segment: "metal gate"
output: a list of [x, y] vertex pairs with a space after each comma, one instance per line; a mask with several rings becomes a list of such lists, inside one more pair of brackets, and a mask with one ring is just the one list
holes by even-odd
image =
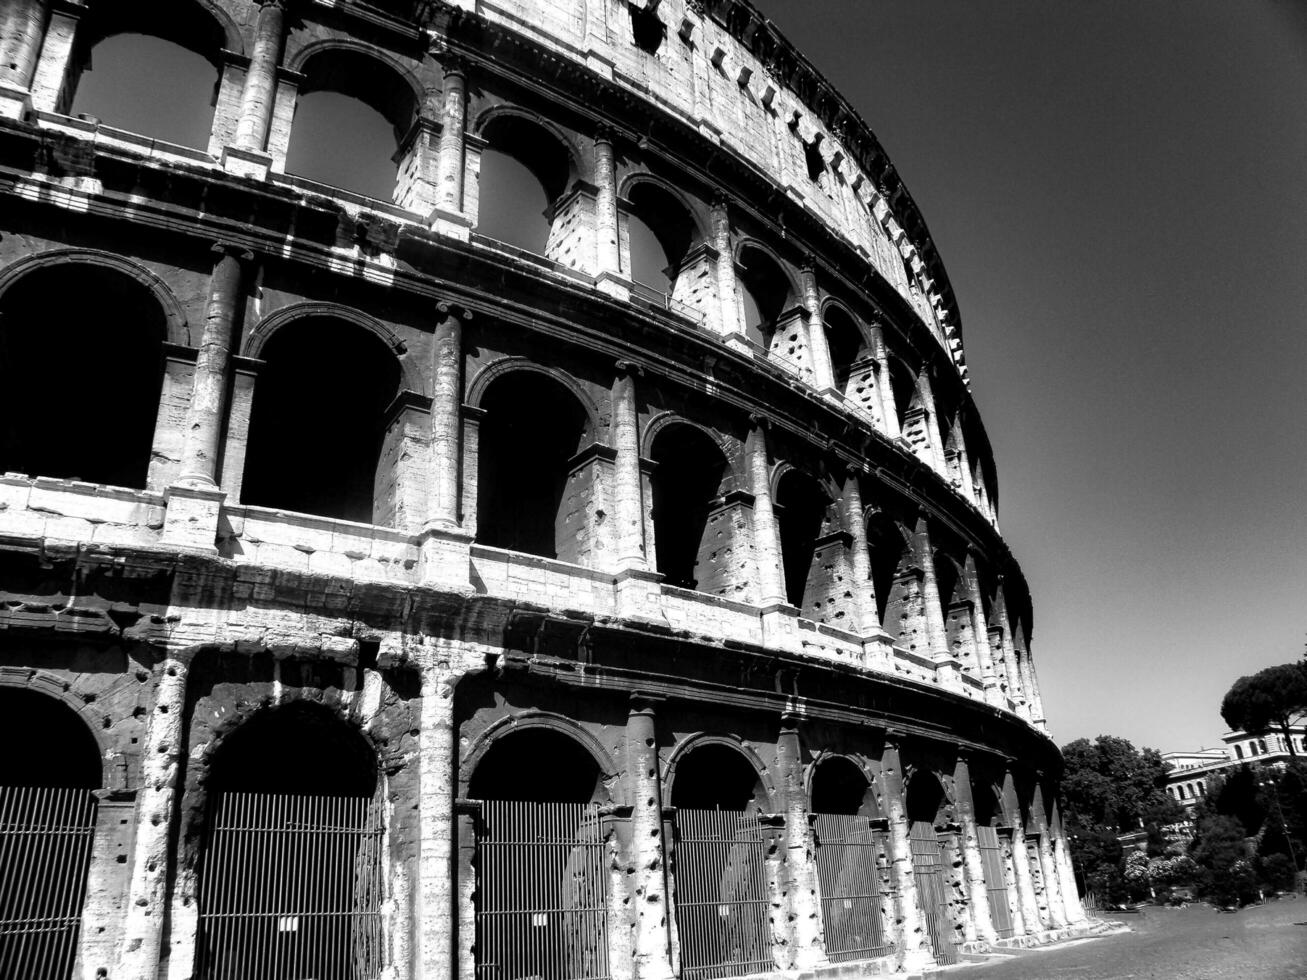
[[766, 864], [767, 842], [757, 815], [738, 811], [682, 809], [676, 810], [675, 881], [676, 915], [680, 951], [682, 980], [712, 980], [774, 970], [770, 927]]
[[201, 980], [371, 980], [379, 975], [383, 964], [381, 920], [383, 827], [378, 806], [369, 798], [239, 793], [220, 793], [214, 801], [206, 834], [197, 896], [199, 915], [197, 978]]
[[947, 905], [947, 891], [944, 879], [945, 865], [942, 848], [933, 825], [925, 820], [912, 823], [910, 839], [912, 862], [921, 911], [925, 919], [933, 953], [939, 964], [952, 964], [958, 961], [958, 950]]
[[479, 980], [605, 980], [609, 977], [607, 923], [607, 875], [604, 844], [597, 805], [585, 804], [484, 801], [477, 833], [478, 899], [476, 914], [476, 972]]
[[1015, 933], [1006, 878], [1006, 862], [1003, 848], [995, 828], [991, 826], [977, 826], [977, 834], [982, 866], [991, 915], [991, 921], [999, 938], [1011, 938]]
[[816, 861], [821, 892], [826, 949], [830, 961], [841, 962], [887, 955], [894, 950], [886, 941], [884, 905], [892, 896], [884, 880], [888, 863], [888, 832], [874, 829], [868, 817], [824, 814], [814, 814], [814, 826], [817, 838]]
[[94, 831], [97, 801], [91, 789], [0, 786], [0, 978], [18, 980], [67, 980], [72, 975]]

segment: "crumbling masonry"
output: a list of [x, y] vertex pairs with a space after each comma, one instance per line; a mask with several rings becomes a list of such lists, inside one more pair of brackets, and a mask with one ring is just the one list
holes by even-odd
[[[11, 738], [0, 766], [0, 977], [132, 980], [245, 977], [425, 980], [707, 980], [751, 974], [825, 976], [918, 970], [972, 945], [1034, 941], [1084, 923], [1055, 803], [1061, 760], [1047, 733], [1031, 656], [1030, 594], [996, 524], [998, 493], [990, 447], [969, 391], [958, 312], [930, 235], [897, 173], [853, 108], [745, 0], [0, 0], [0, 716]], [[210, 144], [190, 149], [74, 114], [78, 82], [95, 46], [123, 32], [157, 36], [205, 57], [216, 79]], [[394, 197], [383, 202], [285, 173], [298, 97], [324, 90], [361, 98], [396, 131]], [[498, 152], [526, 166], [549, 200], [543, 255], [504, 245], [479, 230], [480, 204], [503, 191], [482, 181], [482, 162]], [[633, 278], [632, 228], [649, 229], [669, 263], [665, 290]]]

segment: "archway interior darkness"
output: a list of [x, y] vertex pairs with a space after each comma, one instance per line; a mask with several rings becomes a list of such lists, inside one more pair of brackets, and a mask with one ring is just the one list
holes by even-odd
[[671, 791], [671, 805], [678, 808], [731, 811], [745, 811], [754, 803], [758, 809], [764, 809], [764, 795], [757, 772], [747, 758], [738, 750], [726, 745], [711, 743], [691, 750], [677, 762]]
[[973, 804], [977, 826], [985, 827], [1001, 825], [1001, 810], [994, 789], [988, 784], [973, 784]]
[[308, 317], [277, 329], [260, 352], [266, 364], [256, 381], [242, 494], [243, 503], [366, 523], [373, 522], [377, 468], [385, 433], [386, 411], [399, 389], [401, 370], [395, 354], [377, 336], [362, 327], [331, 317]]
[[775, 261], [759, 248], [746, 245], [739, 253], [737, 265], [737, 279], [740, 286], [744, 309], [746, 338], [767, 349], [777, 322], [789, 304], [790, 294], [788, 279]]
[[397, 151], [417, 115], [417, 100], [410, 86], [387, 65], [358, 51], [328, 50], [309, 59], [304, 67], [305, 80], [300, 89], [286, 162], [287, 172], [385, 201], [392, 201], [396, 190]]
[[867, 521], [868, 543], [872, 578], [880, 624], [892, 635], [896, 635], [897, 623], [890, 630], [890, 621], [896, 617], [897, 610], [889, 606], [897, 577], [909, 558], [907, 544], [902, 530], [893, 519], [883, 513], [876, 513]]
[[890, 359], [890, 375], [898, 421], [901, 429], [903, 427], [907, 413], [916, 397], [916, 378], [906, 365], [896, 359]]
[[0, 687], [0, 743], [10, 747], [0, 760], [0, 786], [59, 787], [99, 788], [102, 782], [102, 770], [99, 746], [84, 720], [72, 708], [55, 698], [29, 689]]
[[668, 584], [690, 589], [696, 588], [704, 572], [699, 566], [710, 559], [704, 546], [709, 514], [720, 496], [728, 465], [720, 447], [706, 434], [694, 426], [681, 424], [665, 427], [655, 439], [650, 453], [655, 465], [652, 476], [652, 511], [655, 533], [657, 571], [663, 574]]
[[827, 308], [823, 318], [825, 326], [835, 385], [836, 389], [842, 393], [846, 390], [854, 364], [866, 354], [866, 344], [856, 323], [840, 307], [832, 306]]
[[166, 316], [149, 290], [124, 273], [96, 266], [71, 264], [38, 269], [15, 282], [0, 302], [0, 470], [135, 488], [145, 488], [162, 383], [162, 342], [166, 334]]
[[826, 510], [830, 501], [816, 480], [795, 470], [790, 470], [783, 475], [777, 488], [776, 509], [779, 526], [787, 602], [802, 609], [808, 580], [813, 564], [815, 545], [821, 533]]
[[927, 769], [914, 773], [908, 784], [905, 803], [908, 820], [912, 822], [923, 822], [938, 826], [946, 816], [945, 811], [946, 795], [937, 777]]
[[960, 597], [959, 588], [961, 580], [960, 570], [955, 561], [948, 555], [941, 551], [935, 551], [934, 560], [938, 593], [943, 614], [947, 618], [951, 604]]
[[878, 808], [867, 777], [861, 769], [848, 758], [832, 757], [821, 762], [816, 768], [812, 776], [811, 796], [813, 813], [874, 817], [879, 816]]
[[655, 184], [643, 181], [633, 185], [628, 192], [630, 211], [628, 217], [631, 265], [630, 274], [635, 280], [670, 294], [673, 290], [678, 271], [690, 249], [699, 237], [695, 224], [683, 204], [671, 194]]
[[562, 506], [573, 458], [580, 448], [587, 430], [587, 415], [575, 396], [557, 381], [535, 371], [518, 371], [496, 379], [487, 390], [480, 405], [486, 412], [480, 431], [477, 519], [477, 542], [487, 545], [557, 559], [568, 531]]
[[317, 705], [295, 703], [258, 712], [222, 740], [209, 766], [208, 787], [214, 791], [372, 798], [376, 788], [379, 771], [375, 751], [360, 733], [327, 710]]
[[468, 795], [470, 799], [549, 803], [589, 803], [601, 800], [603, 796], [602, 773], [592, 754], [573, 738], [554, 729], [533, 727], [497, 738], [477, 764], [469, 782]]
[[[71, 114], [91, 116], [112, 127], [188, 147], [206, 149], [210, 141], [218, 73], [207, 57], [181, 44], [155, 36], [133, 33], [116, 35], [97, 43], [84, 63], [72, 103]], [[149, 72], [141, 71], [142, 65], [150, 65]]]
[[482, 152], [478, 189], [478, 211], [476, 231], [482, 235], [537, 254], [544, 254], [550, 234], [553, 207], [567, 190], [572, 168], [568, 152], [553, 134], [538, 124], [517, 116], [500, 116], [487, 123], [480, 135], [488, 142]]

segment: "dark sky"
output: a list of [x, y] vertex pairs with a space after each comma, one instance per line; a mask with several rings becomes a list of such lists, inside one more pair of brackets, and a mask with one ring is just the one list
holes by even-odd
[[1272, 0], [757, 0], [758, 5], [853, 103], [878, 135], [926, 218], [960, 303], [974, 391], [998, 457], [1002, 528], [1027, 573], [1035, 598], [1035, 653], [1051, 729], [1058, 741], [1110, 732], [1164, 750], [1216, 744], [1223, 730], [1219, 700], [1237, 675], [1301, 656], [1307, 636], [1307, 330], [1307, 3]]
[[[758, 4], [856, 106], [883, 142], [927, 219], [960, 302], [974, 390], [998, 457], [1002, 528], [1026, 570], [1035, 597], [1035, 654], [1052, 731], [1059, 741], [1110, 732], [1165, 750], [1216, 744], [1222, 731], [1219, 699], [1237, 675], [1300, 656], [1307, 633], [1307, 408], [1301, 396], [1307, 360], [1307, 0], [757, 0]], [[206, 146], [214, 70], [196, 56], [136, 37], [97, 46], [95, 69], [83, 79], [74, 108], [130, 129]], [[355, 101], [321, 92], [301, 100], [288, 169], [385, 198], [393, 178], [390, 127]], [[487, 227], [512, 218], [487, 213]]]

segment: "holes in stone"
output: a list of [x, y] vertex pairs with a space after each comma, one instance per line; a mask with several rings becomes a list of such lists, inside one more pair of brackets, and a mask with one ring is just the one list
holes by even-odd
[[644, 0], [647, 6], [640, 6], [635, 2], [629, 3], [633, 40], [636, 46], [648, 54], [656, 54], [666, 38], [667, 27], [658, 17], [655, 11], [657, 4], [651, 0]]

